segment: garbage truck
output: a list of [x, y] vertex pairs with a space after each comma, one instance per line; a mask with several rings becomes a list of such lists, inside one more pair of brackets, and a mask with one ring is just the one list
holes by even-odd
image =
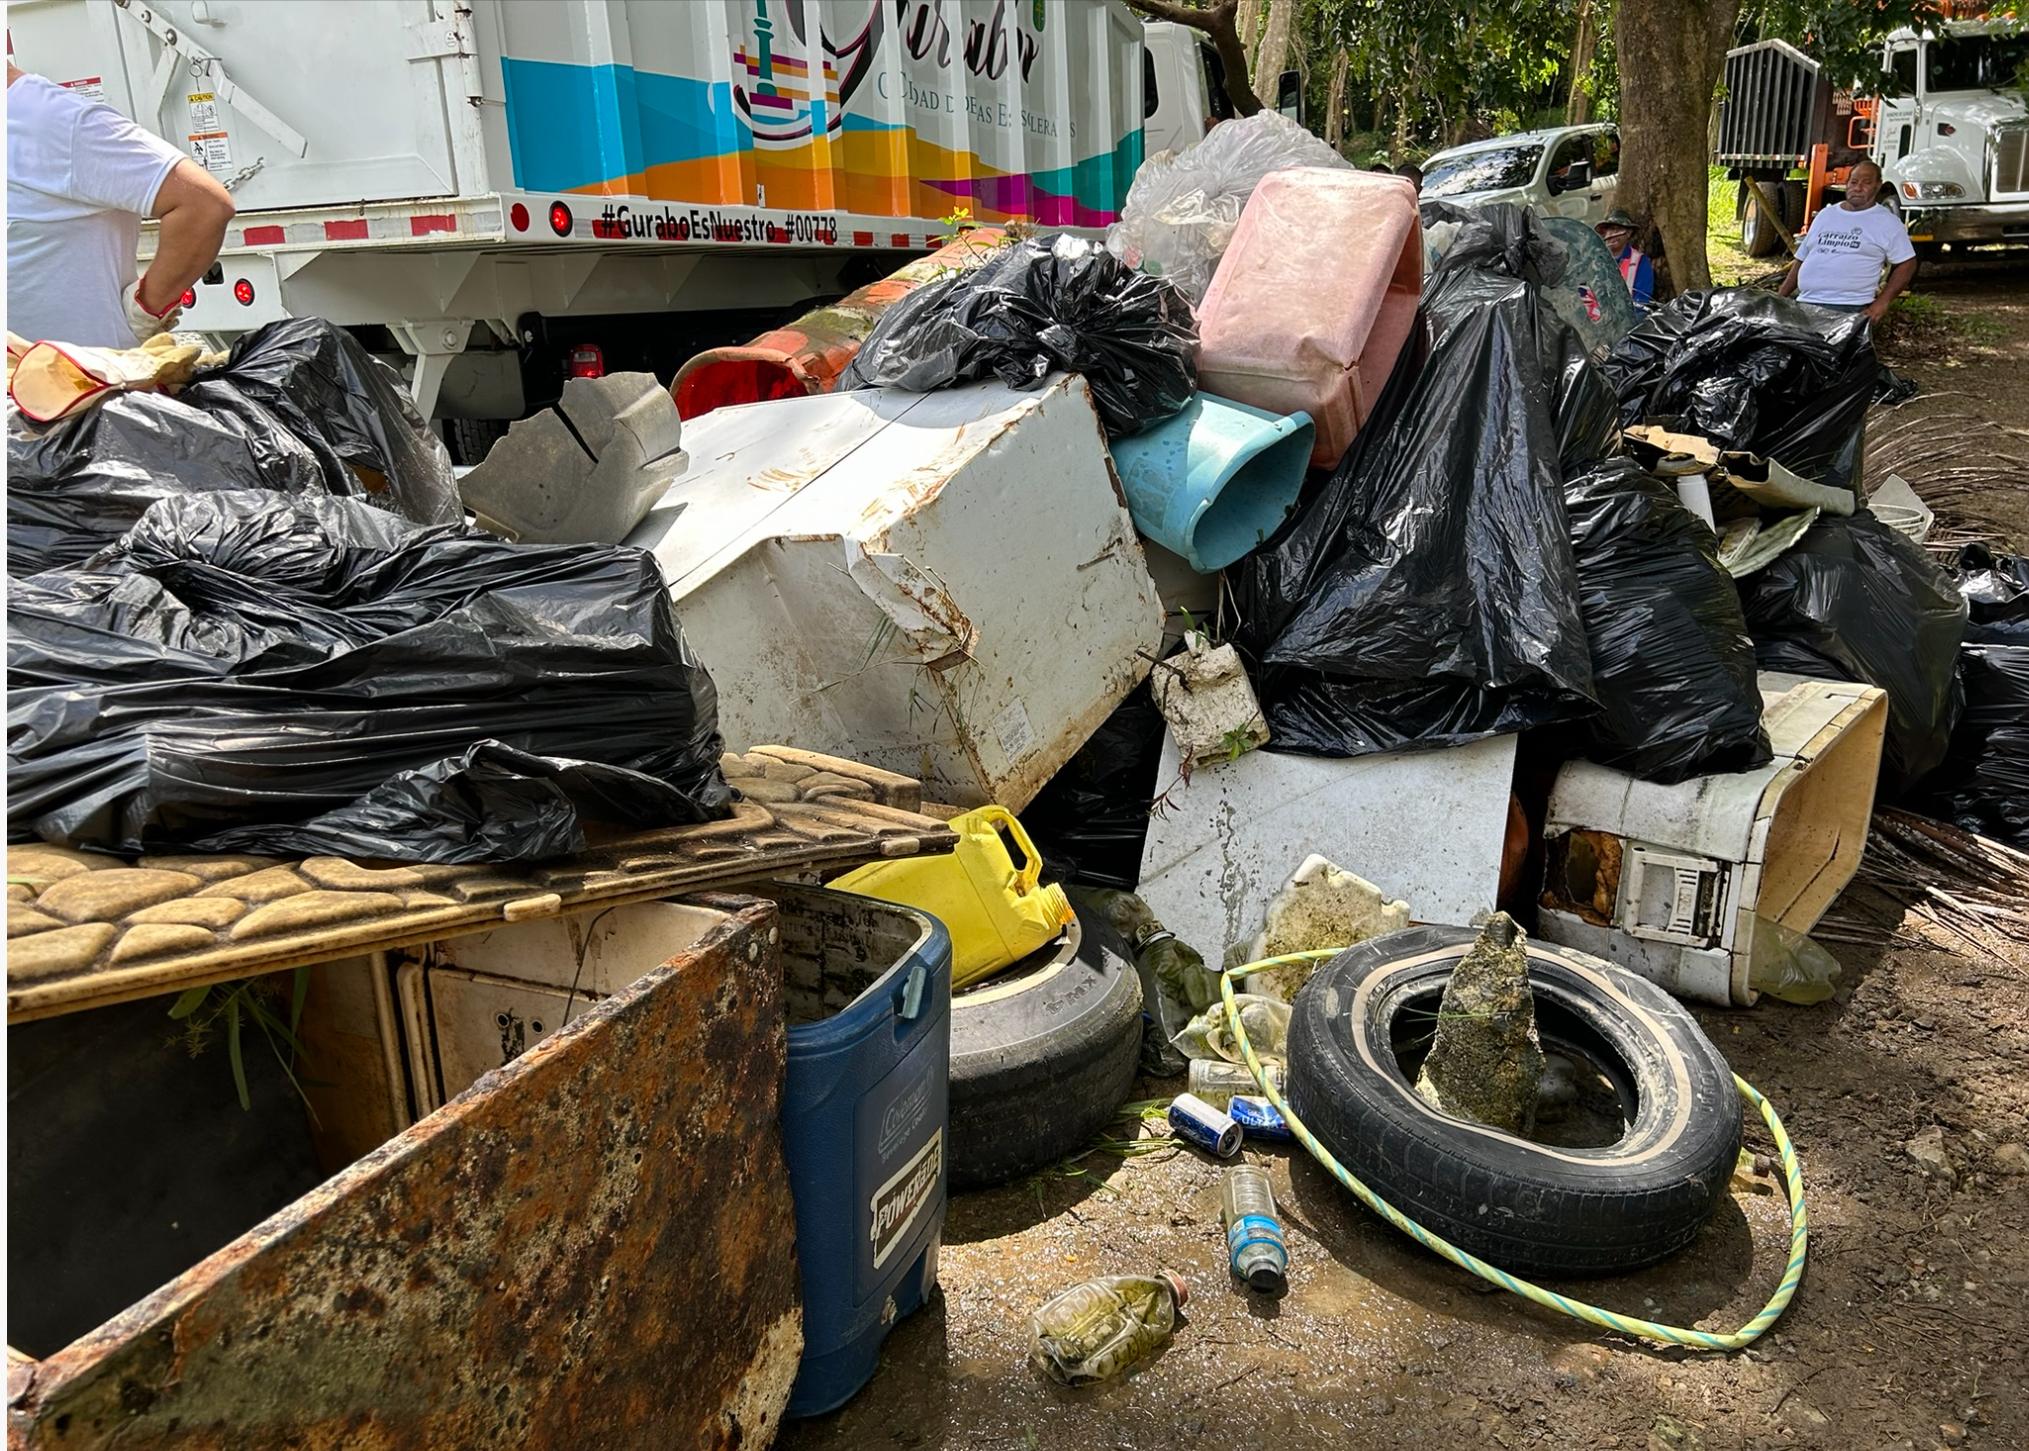
[[1935, 25], [1892, 32], [1882, 46], [1880, 79], [1871, 96], [1833, 88], [1818, 62], [1784, 40], [1767, 40], [1728, 52], [1719, 144], [1714, 160], [1740, 181], [1737, 201], [1746, 252], [1770, 256], [1783, 246], [1774, 218], [1795, 235], [1825, 205], [1842, 200], [1846, 174], [1861, 159], [1873, 159], [1883, 170], [1882, 202], [1903, 216], [1920, 256], [1978, 245], [2029, 243], [2029, 109], [2023, 88], [2029, 75], [2029, 28], [2017, 18], [1987, 15], [1985, 5], [1945, 4]]
[[228, 187], [240, 207], [217, 265], [185, 295], [182, 327], [226, 339], [280, 318], [317, 314], [356, 330], [371, 349], [402, 369], [424, 416], [440, 419], [460, 461], [476, 461], [505, 424], [558, 397], [565, 378], [629, 369], [669, 375], [698, 348], [743, 338], [887, 273], [962, 222], [1019, 221], [1098, 232], [1117, 217], [1149, 136], [1175, 147], [1200, 137], [1215, 115], [1201, 37], [1177, 25], [1145, 25], [1118, 0], [299, 0], [22, 0], [8, 7], [9, 44], [17, 65], [96, 96], [182, 147]]

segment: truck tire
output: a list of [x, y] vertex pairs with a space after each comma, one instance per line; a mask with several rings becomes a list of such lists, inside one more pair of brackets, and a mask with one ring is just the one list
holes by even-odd
[[1427, 1034], [1445, 981], [1476, 935], [1470, 929], [1424, 926], [1363, 942], [1318, 970], [1297, 996], [1288, 1038], [1288, 1098], [1298, 1115], [1348, 1171], [1414, 1221], [1466, 1251], [1518, 1273], [1564, 1276], [1620, 1272], [1655, 1262], [1685, 1246], [1722, 1202], [1738, 1155], [1742, 1117], [1729, 1069], [1686, 1010], [1647, 980], [1581, 953], [1532, 941], [1526, 945], [1539, 1032], [1545, 1048], [1588, 1061], [1610, 1082], [1629, 1125], [1619, 1141], [1602, 1148], [1557, 1148], [1447, 1115], [1421, 1099], [1398, 1056]]
[[1055, 1161], [1084, 1145], [1108, 1125], [1130, 1092], [1138, 1066], [1142, 1031], [1140, 984], [1126, 943], [1105, 923], [1082, 913], [1059, 941], [1003, 975], [953, 997], [949, 1103], [949, 1180], [954, 1190], [999, 1184]]
[[[1742, 180], [1738, 188], [1738, 209], [1742, 232], [1742, 250], [1751, 257], [1761, 258], [1777, 254], [1782, 250], [1781, 239], [1776, 229], [1763, 214], [1746, 180]], [[1787, 183], [1763, 180], [1763, 189], [1776, 198], [1778, 206], [1787, 211], [1787, 203], [1781, 197]]]
[[460, 418], [444, 419], [448, 443], [454, 464], [475, 466], [483, 461], [494, 444], [506, 435], [508, 424], [505, 420]]

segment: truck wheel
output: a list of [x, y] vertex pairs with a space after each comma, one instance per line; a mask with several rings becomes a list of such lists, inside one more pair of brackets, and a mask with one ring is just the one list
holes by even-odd
[[[1763, 214], [1762, 208], [1744, 179], [1738, 188], [1738, 204], [1742, 230], [1742, 250], [1751, 257], [1766, 257], [1781, 251], [1781, 240], [1775, 228]], [[1779, 194], [1782, 183], [1764, 183], [1764, 190], [1774, 186]]]
[[1469, 929], [1427, 926], [1390, 934], [1356, 946], [1319, 969], [1296, 997], [1288, 1039], [1288, 1098], [1298, 1115], [1347, 1169], [1407, 1216], [1461, 1248], [1518, 1273], [1558, 1275], [1613, 1273], [1656, 1262], [1686, 1245], [1724, 1199], [1741, 1141], [1741, 1112], [1729, 1069], [1683, 1007], [1647, 980], [1585, 954], [1533, 941], [1526, 946], [1539, 1035], [1545, 1048], [1597, 1071], [1601, 1094], [1617, 1101], [1626, 1126], [1618, 1141], [1598, 1147], [1560, 1147], [1515, 1136], [1444, 1114], [1414, 1091], [1413, 1071], [1428, 1043], [1444, 984], [1476, 935]]
[[1139, 1061], [1142, 1031], [1140, 983], [1126, 943], [1106, 924], [1083, 912], [1058, 942], [1001, 976], [954, 996], [952, 1007], [949, 1104], [949, 1178], [954, 1189], [997, 1185], [1054, 1161], [1085, 1145], [1111, 1121], [1132, 1088]]
[[504, 420], [452, 418], [445, 420], [447, 439], [454, 464], [472, 466], [482, 462], [495, 442], [505, 436], [508, 426]]

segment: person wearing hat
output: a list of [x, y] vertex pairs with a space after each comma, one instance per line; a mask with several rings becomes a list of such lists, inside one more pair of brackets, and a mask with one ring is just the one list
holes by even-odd
[[1652, 261], [1633, 245], [1636, 224], [1625, 209], [1615, 208], [1594, 228], [1614, 257], [1637, 309], [1646, 309], [1654, 301], [1654, 275]]

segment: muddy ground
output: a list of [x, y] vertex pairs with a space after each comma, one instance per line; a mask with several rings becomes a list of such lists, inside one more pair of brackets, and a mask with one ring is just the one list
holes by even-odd
[[[1190, 1151], [1092, 1155], [1010, 1187], [953, 1198], [947, 1220], [940, 1297], [892, 1334], [875, 1382], [841, 1413], [788, 1428], [784, 1448], [1087, 1448], [1433, 1446], [1682, 1448], [2029, 1446], [2023, 1343], [2029, 1320], [2029, 950], [1958, 940], [1859, 887], [1840, 912], [1899, 925], [1901, 939], [1886, 948], [1834, 943], [1845, 977], [1833, 1002], [1698, 1015], [1733, 1067], [1777, 1103], [1801, 1152], [1812, 1229], [1809, 1270], [1789, 1313], [1748, 1353], [1728, 1357], [1661, 1349], [1598, 1333], [1485, 1286], [1420, 1249], [1359, 1206], [1299, 1149], [1248, 1155], [1271, 1168], [1291, 1247], [1290, 1289], [1279, 1301], [1248, 1294], [1226, 1274], [1214, 1164]], [[1883, 351], [1932, 392], [1906, 408], [1972, 414], [2029, 430], [2029, 263], [1974, 261], [1925, 269], [1918, 323], [1889, 338]], [[1778, 1281], [1786, 1258], [1787, 1212], [1779, 1190], [1736, 1182], [1734, 1195], [1687, 1253], [1642, 1274], [1558, 1286], [1582, 1298], [1668, 1322], [1729, 1330], [1749, 1319]], [[1025, 1365], [1027, 1316], [1051, 1292], [1092, 1275], [1158, 1268], [1180, 1271], [1193, 1292], [1184, 1323], [1162, 1355], [1120, 1383], [1073, 1393], [1045, 1385]], [[2029, 547], [2029, 490], [1988, 498], [2003, 543]], [[1925, 1167], [1906, 1145], [1939, 1128], [1950, 1164]], [[1749, 1122], [1749, 1146], [1768, 1147], [1758, 1120]]]

